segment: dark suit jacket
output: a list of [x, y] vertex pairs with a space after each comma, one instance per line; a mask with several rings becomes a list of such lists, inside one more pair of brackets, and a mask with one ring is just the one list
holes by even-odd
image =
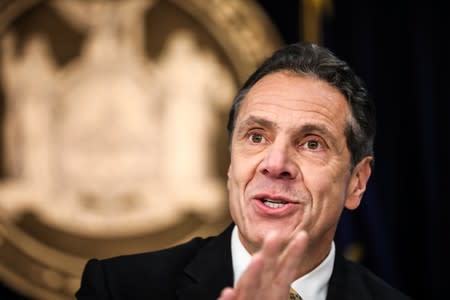
[[[187, 243], [172, 248], [154, 252], [117, 257], [103, 260], [92, 259], [87, 263], [82, 277], [81, 286], [76, 295], [78, 300], [104, 299], [125, 300], [142, 299], [169, 300], [174, 299], [189, 300], [217, 299], [224, 287], [233, 285], [233, 274], [231, 258], [231, 237], [232, 225], [218, 236], [205, 239], [196, 238]], [[342, 256], [336, 255], [334, 269], [329, 284], [327, 300], [343, 300], [347, 299], [370, 300], [401, 300], [409, 298], [394, 289], [363, 267], [346, 260]]]

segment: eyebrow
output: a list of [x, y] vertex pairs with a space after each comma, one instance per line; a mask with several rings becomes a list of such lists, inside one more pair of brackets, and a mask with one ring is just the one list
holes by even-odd
[[266, 119], [259, 117], [254, 116], [250, 116], [245, 120], [238, 126], [238, 130], [237, 132], [239, 136], [241, 135], [242, 131], [244, 131], [249, 127], [253, 126], [258, 125], [265, 128], [278, 128], [278, 125], [275, 123]]
[[303, 125], [302, 126], [298, 132], [301, 134], [303, 134], [311, 132], [316, 132], [331, 138], [333, 138], [333, 136], [326, 126], [319, 124], [308, 123]]

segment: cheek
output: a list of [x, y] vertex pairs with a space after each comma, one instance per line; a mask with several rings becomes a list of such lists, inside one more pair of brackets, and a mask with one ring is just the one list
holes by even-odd
[[249, 164], [242, 160], [237, 160], [234, 158], [231, 162], [230, 166], [228, 170], [228, 176], [227, 185], [229, 197], [229, 203], [230, 211], [234, 220], [238, 216], [243, 208], [244, 202], [245, 188], [252, 178], [252, 172]]
[[240, 200], [240, 195], [241, 193], [237, 182], [235, 176], [232, 172], [229, 172], [227, 184], [229, 201], [229, 209], [231, 217], [234, 223], [239, 224], [241, 223], [242, 215], [242, 210]]
[[228, 185], [229, 189], [241, 188], [246, 185], [247, 182], [251, 179], [252, 175], [253, 165], [249, 163], [249, 160], [234, 158], [233, 157], [228, 171]]
[[240, 192], [241, 188], [240, 185], [242, 180], [240, 178], [239, 169], [235, 168], [233, 164], [230, 164], [228, 171], [227, 187], [229, 196], [230, 205], [230, 209], [236, 208], [238, 205]]
[[322, 208], [333, 208], [333, 210], [343, 207], [346, 196], [346, 190], [348, 178], [344, 174], [343, 172], [333, 172], [330, 170], [323, 170], [315, 168], [309, 172], [305, 172], [304, 178], [305, 186], [311, 194], [313, 199], [313, 207]]
[[344, 206], [345, 198], [344, 178], [333, 177], [329, 172], [325, 173], [321, 172], [310, 176], [305, 176], [304, 180], [306, 188], [310, 194], [312, 199], [310, 207], [305, 210], [305, 220], [304, 225], [310, 230], [310, 234], [315, 237], [323, 236], [335, 231], [337, 225]]
[[227, 187], [230, 194], [232, 194], [232, 193], [236, 188], [237, 177], [236, 170], [233, 166], [233, 164], [230, 164], [227, 174]]

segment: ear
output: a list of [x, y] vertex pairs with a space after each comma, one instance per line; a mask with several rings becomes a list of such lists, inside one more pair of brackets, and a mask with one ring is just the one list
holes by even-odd
[[352, 210], [356, 209], [359, 205], [366, 188], [367, 183], [372, 171], [371, 167], [371, 163], [374, 158], [370, 156], [367, 156], [359, 162], [353, 170], [349, 183], [347, 190], [347, 198], [345, 202], [345, 208]]

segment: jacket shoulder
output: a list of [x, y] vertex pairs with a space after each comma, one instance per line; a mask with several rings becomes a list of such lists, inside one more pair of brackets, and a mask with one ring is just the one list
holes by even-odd
[[[121, 273], [124, 275], [130, 275], [127, 273], [139, 273], [149, 275], [159, 271], [169, 272], [171, 269], [176, 270], [182, 269], [191, 259], [197, 252], [201, 248], [207, 243], [210, 238], [205, 238], [207, 239], [197, 237], [186, 243], [169, 248], [150, 252], [127, 255], [120, 256], [104, 259], [100, 261], [104, 267]], [[162, 274], [158, 274], [159, 277]]]
[[[410, 300], [412, 299], [376, 275], [366, 267], [360, 264], [352, 262], [339, 255], [336, 255], [334, 270], [330, 280], [329, 291], [329, 295], [328, 300], [335, 299], [362, 299], [385, 300]], [[342, 291], [347, 291], [345, 297], [342, 297]]]
[[[189, 242], [165, 249], [152, 252], [126, 255], [102, 259], [90, 259], [85, 266], [82, 276], [80, 288], [76, 293], [77, 299], [111, 299], [113, 294], [116, 299], [136, 299], [135, 296], [151, 299], [151, 295], [158, 295], [167, 299], [171, 297], [164, 295], [168, 291], [173, 290], [175, 282], [174, 278], [178, 277], [182, 274], [185, 267], [203, 246], [207, 243], [210, 238], [194, 238]], [[94, 294], [96, 298], [89, 298]]]

